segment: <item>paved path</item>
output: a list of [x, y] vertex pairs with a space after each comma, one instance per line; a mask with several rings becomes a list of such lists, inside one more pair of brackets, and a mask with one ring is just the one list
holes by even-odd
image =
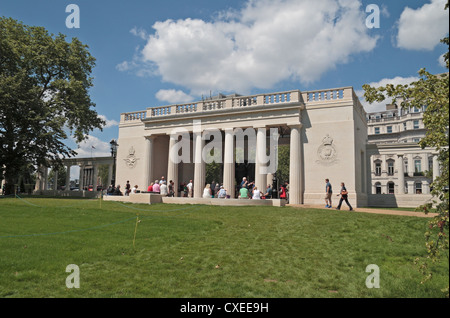
[[[412, 216], [425, 218], [429, 218], [439, 215], [436, 213], [429, 213], [427, 214], [420, 212], [409, 211], [391, 210], [379, 208], [357, 208], [353, 210], [355, 212], [380, 214], [395, 215]], [[293, 205], [289, 204], [286, 206], [291, 206], [297, 208], [302, 208], [327, 209], [322, 205]], [[341, 211], [348, 211], [348, 207], [344, 206], [346, 207], [341, 208]], [[329, 210], [335, 210], [334, 207]]]

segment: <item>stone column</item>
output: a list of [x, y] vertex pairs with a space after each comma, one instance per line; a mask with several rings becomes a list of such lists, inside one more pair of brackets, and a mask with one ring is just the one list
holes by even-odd
[[65, 191], [69, 191], [70, 189], [70, 173], [71, 165], [69, 164], [67, 165], [66, 166], [66, 178]]
[[409, 194], [415, 194], [414, 187], [414, 181], [407, 181], [408, 193]]
[[112, 178], [113, 168], [113, 164], [109, 164], [108, 169], [108, 182], [107, 186], [109, 187], [112, 183]]
[[405, 194], [405, 187], [404, 168], [403, 155], [397, 155], [397, 160], [396, 162], [397, 166], [398, 182], [398, 186], [397, 193], [400, 194]]
[[79, 190], [82, 191], [84, 186], [84, 165], [80, 165], [79, 182]]
[[433, 155], [433, 181], [435, 181], [437, 177], [441, 176], [440, 175], [440, 169], [439, 164], [438, 157], [437, 155]]
[[193, 136], [194, 138], [194, 181], [193, 179], [194, 187], [194, 198], [202, 198], [203, 192], [205, 185], [205, 163], [202, 157], [202, 151], [204, 147], [204, 141], [202, 137], [202, 132], [194, 132]]
[[147, 136], [149, 137], [144, 137], [146, 138], [145, 145], [145, 157], [146, 161], [145, 166], [145, 175], [144, 180], [145, 184], [143, 190], [146, 191], [148, 187], [154, 179], [153, 172], [153, 152], [154, 136]]
[[98, 179], [98, 165], [96, 164], [94, 164], [93, 173], [93, 191], [97, 191]]
[[43, 190], [47, 190], [48, 188], [48, 168], [46, 167], [44, 167], [44, 174], [43, 183], [44, 181], [43, 186]]
[[235, 190], [235, 171], [234, 148], [234, 136], [233, 129], [226, 129], [225, 132], [224, 160], [223, 169], [223, 181], [224, 189], [226, 189], [228, 195], [230, 195], [230, 198], [234, 198]]
[[301, 178], [302, 174], [301, 167], [302, 167], [301, 162], [302, 157], [301, 154], [301, 129], [302, 125], [297, 125], [293, 126], [290, 126], [291, 130], [290, 139], [290, 163], [289, 188], [290, 186], [289, 195], [289, 204], [302, 204], [302, 194], [303, 192]]
[[382, 170], [381, 173], [382, 176], [387, 176], [388, 167], [387, 164], [387, 157], [386, 155], [382, 155], [381, 158], [382, 162], [381, 169]]
[[52, 190], [56, 191], [58, 188], [58, 172], [54, 167], [53, 170], [54, 168], [53, 184], [53, 188]]
[[409, 154], [407, 155], [408, 159], [408, 173], [409, 177], [413, 177], [414, 176], [415, 166], [413, 156], [413, 154]]
[[422, 180], [422, 193], [425, 194], [430, 194], [430, 185], [428, 181], [424, 180], [423, 182]]
[[266, 155], [266, 131], [265, 127], [258, 127], [257, 130], [256, 151], [255, 174], [255, 185], [258, 189], [264, 193], [265, 188], [266, 184], [266, 180], [267, 176], [266, 177], [265, 169], [266, 163], [264, 162]]
[[169, 144], [168, 168], [167, 177], [167, 187], [169, 184], [170, 180], [172, 180], [174, 184], [173, 191], [174, 189], [174, 196], [177, 197], [178, 189], [178, 164], [176, 161], [177, 155], [177, 150], [176, 146], [178, 135], [170, 135]]

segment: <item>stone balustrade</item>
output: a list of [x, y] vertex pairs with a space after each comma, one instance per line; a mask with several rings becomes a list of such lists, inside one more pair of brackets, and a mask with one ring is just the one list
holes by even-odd
[[209, 99], [197, 102], [156, 107], [151, 107], [144, 111], [125, 113], [121, 114], [121, 123], [173, 115], [217, 111], [221, 110], [254, 106], [259, 106], [295, 103], [332, 102], [339, 100], [354, 98], [356, 95], [351, 87], [331, 89], [301, 92], [297, 90], [284, 92], [244, 96], [230, 96], [220, 99]]

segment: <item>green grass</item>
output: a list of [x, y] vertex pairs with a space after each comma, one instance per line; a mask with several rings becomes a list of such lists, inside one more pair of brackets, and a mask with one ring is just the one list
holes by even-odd
[[[26, 199], [0, 199], [0, 297], [178, 297], [288, 298], [331, 297], [442, 297], [441, 288], [448, 285], [448, 264], [436, 266], [433, 279], [425, 284], [420, 284], [421, 276], [413, 263], [415, 258], [426, 256], [424, 237], [428, 220], [422, 218], [358, 213], [325, 210], [265, 207], [232, 207], [177, 205], [134, 205], [103, 201], [101, 209], [99, 200], [50, 199], [28, 198]], [[368, 274], [365, 270], [370, 263], [380, 267], [380, 289], [368, 289], [364, 283]], [[65, 270], [70, 263], [80, 267], [80, 289], [68, 289], [65, 284], [68, 274]], [[132, 245], [136, 228], [135, 246]]]

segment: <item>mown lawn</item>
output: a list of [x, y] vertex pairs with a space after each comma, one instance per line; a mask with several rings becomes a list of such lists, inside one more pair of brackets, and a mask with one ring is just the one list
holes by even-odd
[[[448, 284], [448, 263], [435, 268], [433, 280], [420, 285], [421, 276], [414, 262], [414, 258], [426, 256], [424, 233], [427, 228], [427, 219], [412, 217], [368, 214], [345, 211], [265, 207], [230, 207], [183, 205], [135, 205], [95, 200], [51, 199], [32, 198], [20, 199], [0, 199], [0, 297], [72, 297], [227, 298], [246, 298], [413, 297], [444, 297], [440, 290]], [[70, 264], [77, 264], [80, 270], [80, 288], [66, 288], [66, 267]], [[380, 288], [367, 289], [365, 281], [368, 275], [365, 270], [372, 263], [380, 268]]]

